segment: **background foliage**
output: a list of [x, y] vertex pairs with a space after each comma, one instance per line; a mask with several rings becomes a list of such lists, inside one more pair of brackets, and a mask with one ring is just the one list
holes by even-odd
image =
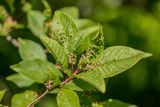
[[[160, 41], [159, 36], [160, 30], [160, 2], [157, 0], [47, 0], [52, 8], [52, 12], [65, 6], [77, 6], [80, 10], [80, 14], [81, 18], [88, 18], [100, 23], [104, 26], [103, 28], [105, 39], [105, 46], [120, 45], [124, 45], [148, 52], [153, 53], [153, 56], [146, 61], [142, 61], [133, 68], [115, 77], [109, 79], [108, 84], [107, 91], [105, 95], [98, 93], [93, 94], [95, 100], [102, 101], [108, 98], [112, 98], [135, 104], [141, 107], [159, 107], [160, 105], [159, 99], [160, 99], [160, 51]], [[15, 72], [10, 69], [9, 66], [19, 62], [21, 60], [17, 50], [12, 44], [7, 41], [5, 37], [0, 37], [0, 88], [2, 89], [7, 86], [4, 78]], [[21, 24], [27, 25], [26, 14], [22, 10], [23, 2], [26, 0], [1, 0], [0, 3], [7, 11], [13, 18]], [[40, 41], [35, 37], [33, 35], [29, 29], [20, 25], [16, 25], [12, 25], [15, 28], [22, 28], [20, 29], [15, 29], [9, 34], [15, 37], [20, 37], [28, 39], [31, 39], [40, 43]], [[36, 106], [43, 107], [46, 105], [50, 107], [55, 104], [55, 95], [48, 95], [44, 100]], [[28, 0], [32, 5], [34, 10], [41, 10], [41, 11], [45, 8], [43, 4], [40, 0]], [[3, 100], [7, 104], [12, 93], [17, 93], [16, 92], [6, 94]], [[3, 11], [2, 7], [0, 7], [0, 19], [3, 20], [4, 18]], [[9, 87], [11, 91], [14, 90], [13, 87]], [[16, 90], [18, 91], [24, 91], [23, 90]], [[4, 32], [6, 34], [8, 33]], [[0, 34], [1, 35], [5, 34]]]

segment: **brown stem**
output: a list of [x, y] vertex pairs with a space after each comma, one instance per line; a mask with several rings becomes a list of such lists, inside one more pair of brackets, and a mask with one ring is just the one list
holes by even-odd
[[77, 68], [79, 69], [75, 70], [74, 75], [79, 74], [77, 73], [81, 72], [81, 69]]
[[[71, 80], [73, 79], [70, 77], [69, 77], [61, 83], [60, 82], [60, 86], [61, 86], [70, 81]], [[79, 73], [79, 72], [82, 70], [78, 69], [76, 70], [75, 70], [73, 74], [75, 75]]]
[[60, 86], [61, 86], [68, 82], [73, 78], [69, 77], [66, 79], [66, 80], [61, 83], [60, 82]]
[[38, 102], [49, 93], [49, 90], [47, 88], [46, 91], [36, 99], [26, 106], [29, 107], [34, 107], [34, 105]]
[[[34, 107], [34, 105], [38, 102], [49, 93], [50, 89], [48, 87], [45, 92], [36, 99], [26, 106], [29, 107]], [[61, 83], [60, 84], [59, 86], [61, 86], [65, 84], [71, 80], [73, 79], [70, 77], [69, 77]], [[78, 70], [75, 70], [73, 74], [75, 75], [79, 73], [80, 72], [82, 71], [80, 69], [76, 69]]]

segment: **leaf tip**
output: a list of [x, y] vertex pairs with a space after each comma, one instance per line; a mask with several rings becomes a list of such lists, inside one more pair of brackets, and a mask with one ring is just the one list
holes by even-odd
[[149, 57], [153, 56], [152, 55], [151, 53], [145, 53], [144, 56], [144, 58]]
[[55, 13], [55, 15], [61, 14], [62, 12], [58, 10], [56, 10]]
[[17, 71], [17, 66], [15, 65], [11, 65], [10, 68], [15, 71], [17, 72], [18, 70]]
[[14, 66], [16, 65], [11, 65], [10, 68], [13, 69], [14, 69]]

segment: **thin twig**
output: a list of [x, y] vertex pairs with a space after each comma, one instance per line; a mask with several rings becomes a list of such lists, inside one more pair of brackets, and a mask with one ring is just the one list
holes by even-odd
[[81, 72], [81, 69], [77, 68], [79, 69], [75, 70], [74, 75], [79, 74], [77, 73]]
[[68, 82], [73, 78], [69, 77], [61, 83], [60, 82], [60, 86], [61, 86]]
[[[34, 105], [38, 102], [44, 97], [48, 94], [51, 89], [50, 89], [47, 87], [46, 91], [36, 99], [26, 106], [29, 107], [34, 107]], [[61, 86], [65, 84], [71, 80], [73, 79], [70, 77], [69, 77], [61, 83], [60, 84], [59, 86]], [[80, 71], [81, 73], [81, 69], [78, 69], [74, 71], [73, 75], [77, 75]]]
[[[70, 81], [71, 80], [73, 79], [70, 77], [69, 77], [61, 83], [60, 82], [60, 86], [61, 86]], [[78, 73], [82, 70], [78, 69], [74, 71], [73, 75], [79, 74]]]
[[49, 90], [47, 88], [46, 91], [36, 99], [26, 106], [29, 107], [34, 107], [34, 105], [38, 102], [49, 93]]

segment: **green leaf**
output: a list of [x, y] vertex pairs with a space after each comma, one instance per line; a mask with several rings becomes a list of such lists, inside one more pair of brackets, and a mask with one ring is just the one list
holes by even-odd
[[93, 25], [95, 26], [91, 26], [82, 30], [81, 31], [83, 38], [86, 38], [87, 37], [91, 39], [91, 40], [95, 40], [95, 37], [96, 39], [99, 34], [99, 25]]
[[95, 70], [91, 70], [89, 71], [88, 71], [81, 73], [77, 75], [77, 78], [81, 79], [87, 82], [92, 85], [101, 92], [104, 93], [106, 89], [105, 82], [103, 78], [104, 77], [102, 77], [100, 72]]
[[39, 83], [44, 83], [48, 81], [49, 80], [55, 80], [59, 77], [62, 77], [62, 75], [60, 71], [51, 63], [50, 62], [38, 59], [33, 59], [35, 60], [29, 60], [23, 61], [15, 65], [12, 65], [11, 68], [17, 72], [22, 74], [27, 77]]
[[27, 87], [31, 86], [34, 82], [34, 81], [25, 76], [21, 74], [16, 73], [18, 74], [13, 74], [8, 76], [6, 79], [7, 80], [11, 81], [17, 85], [18, 87], [22, 88], [23, 87]]
[[64, 46], [62, 46], [56, 41], [47, 37], [42, 37], [40, 38], [41, 40], [48, 50], [49, 50], [56, 60], [56, 61], [62, 65], [62, 68], [66, 69], [68, 66], [68, 59], [63, 47]]
[[76, 79], [72, 80], [66, 83], [63, 87], [69, 89], [77, 91], [88, 91], [95, 90], [95, 88], [93, 86], [86, 82], [81, 79]]
[[[82, 23], [77, 26], [79, 26], [83, 41], [82, 39], [82, 41], [80, 45], [80, 47], [78, 51], [81, 53], [84, 51], [94, 47], [97, 53], [102, 52], [100, 51], [104, 50], [104, 38], [102, 32], [102, 26], [89, 20], [84, 20], [84, 23], [82, 19]], [[79, 24], [81, 22], [80, 20]]]
[[0, 103], [4, 95], [6, 90], [0, 90]]
[[77, 26], [77, 27], [80, 31], [81, 32], [87, 28], [97, 25], [96, 23], [88, 19], [78, 19], [76, 20], [75, 21], [75, 22]]
[[83, 89], [79, 87], [72, 81], [72, 80], [68, 82], [62, 87], [69, 89], [77, 91], [83, 91]]
[[130, 103], [125, 103], [121, 101], [113, 99], [110, 99], [106, 101], [99, 104], [97, 103], [94, 104], [93, 102], [93, 107], [138, 107], [136, 105], [128, 104]]
[[77, 94], [78, 94], [81, 106], [82, 107], [92, 107], [92, 100], [90, 95], [87, 94], [89, 93], [81, 92], [77, 92]]
[[75, 94], [77, 93], [73, 91], [68, 89], [61, 89], [58, 93], [57, 98], [57, 102], [59, 107], [80, 107], [79, 99], [77, 94]]
[[97, 67], [93, 70], [101, 72], [101, 75], [105, 78], [111, 77], [116, 75], [130, 68], [137, 63], [140, 59], [145, 58], [151, 56], [151, 54], [149, 53], [147, 53], [137, 50], [127, 47], [123, 46], [113, 46], [115, 47], [110, 47], [106, 49], [101, 53], [100, 53], [95, 61], [97, 61], [98, 67]]
[[44, 23], [46, 19], [46, 18], [40, 11], [32, 10], [33, 11], [29, 11], [27, 15], [28, 25], [28, 26], [32, 32], [32, 33], [38, 37], [45, 35], [44, 24]]
[[99, 34], [99, 26], [93, 26], [91, 27], [84, 29], [86, 30], [81, 31], [83, 39], [83, 41], [81, 43], [81, 47], [78, 49], [82, 49], [79, 51], [83, 51], [82, 52], [92, 47], [94, 43], [95, 39], [96, 40], [100, 38], [97, 38]]
[[21, 93], [16, 94], [12, 97], [11, 106], [14, 107], [28, 107], [26, 106], [38, 97], [38, 94], [36, 92], [29, 90]]
[[[92, 40], [93, 40], [97, 37], [99, 33], [98, 34], [100, 27], [100, 25], [90, 20], [86, 19], [80, 19], [75, 21], [78, 28], [81, 33], [82, 37], [84, 38], [88, 36], [90, 36], [90, 38]], [[95, 37], [91, 38], [93, 35]]]
[[79, 17], [79, 9], [76, 7], [63, 7], [65, 8], [60, 8], [62, 9], [58, 10], [70, 16], [74, 19], [78, 19]]
[[43, 49], [39, 44], [35, 42], [30, 40], [22, 39], [19, 38], [18, 40], [20, 45], [19, 48], [19, 52], [22, 59], [25, 60], [37, 59], [41, 59], [46, 60], [47, 58], [47, 57]]
[[47, 0], [41, 0], [41, 1], [43, 4], [45, 8], [43, 12], [46, 17], [50, 18], [52, 15], [52, 9], [50, 5]]
[[79, 48], [81, 39], [81, 36], [72, 18], [69, 16], [59, 11], [56, 11], [54, 15], [53, 22], [53, 28], [56, 36], [57, 34], [58, 36], [58, 41], [63, 45], [65, 50], [68, 55], [68, 53], [72, 53], [74, 52]]
[[56, 88], [52, 89], [49, 93], [55, 94], [56, 92], [56, 94], [61, 90], [59, 88]]

